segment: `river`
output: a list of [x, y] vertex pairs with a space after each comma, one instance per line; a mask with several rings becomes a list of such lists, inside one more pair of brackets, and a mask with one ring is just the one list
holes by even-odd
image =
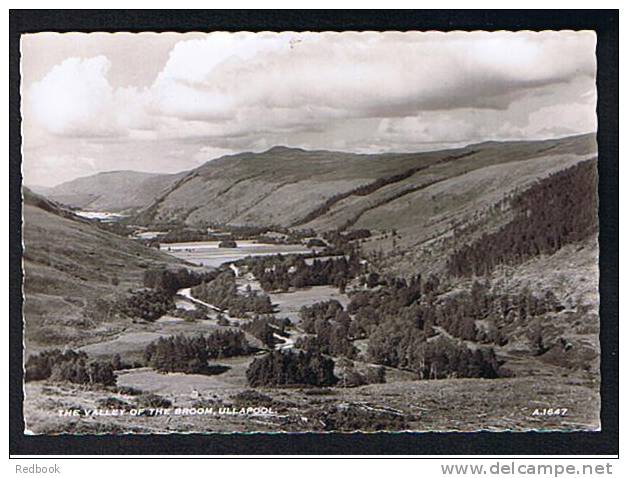
[[[237, 248], [219, 248], [219, 241], [207, 241], [160, 244], [160, 250], [192, 263], [208, 267], [216, 267], [251, 256], [261, 256], [279, 254], [307, 254], [314, 251], [303, 245], [267, 244], [249, 240], [237, 241]], [[288, 318], [294, 323], [300, 322], [299, 311], [302, 306], [311, 305], [317, 302], [333, 299], [337, 300], [345, 307], [349, 299], [346, 295], [339, 292], [337, 288], [330, 286], [314, 286], [307, 288], [280, 293], [280, 292], [268, 294], [276, 308], [274, 316], [284, 318]], [[178, 291], [179, 302], [186, 302], [186, 307], [204, 306], [217, 314], [220, 309], [213, 305], [202, 301], [193, 297], [189, 288], [185, 288]], [[240, 274], [236, 267], [232, 266], [236, 275], [237, 288], [241, 290], [248, 286], [255, 290], [261, 290], [259, 283], [250, 273]], [[275, 348], [282, 349], [289, 349], [294, 347], [298, 334], [293, 330], [288, 337], [276, 336], [280, 340]], [[222, 315], [229, 320], [235, 319], [223, 310]], [[331, 257], [322, 257], [322, 261]], [[312, 263], [308, 258], [307, 262]]]

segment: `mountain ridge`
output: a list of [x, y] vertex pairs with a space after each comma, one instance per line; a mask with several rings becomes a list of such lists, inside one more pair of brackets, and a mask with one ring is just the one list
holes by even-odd
[[326, 151], [308, 151], [283, 147], [275, 147], [261, 153], [244, 153], [223, 157], [207, 162], [186, 174], [186, 180], [160, 197], [158, 208], [154, 203], [142, 210], [138, 217], [141, 223], [162, 222], [180, 223], [183, 215], [187, 225], [221, 224], [225, 225], [301, 226], [307, 227], [316, 210], [351, 196], [365, 196], [392, 183], [404, 181], [422, 171], [436, 170], [444, 163], [465, 160], [469, 170], [501, 163], [561, 154], [586, 154], [595, 152], [595, 140], [591, 134], [554, 140], [502, 142], [485, 142], [454, 149], [415, 153], [360, 154]]

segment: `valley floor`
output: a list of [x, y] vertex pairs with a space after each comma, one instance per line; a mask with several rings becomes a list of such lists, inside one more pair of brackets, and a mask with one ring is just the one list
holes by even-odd
[[[223, 366], [226, 371], [217, 375], [202, 375], [175, 373], [159, 373], [147, 367], [117, 371], [117, 388], [96, 388], [48, 382], [30, 382], [25, 384], [24, 416], [28, 432], [35, 434], [86, 433], [192, 433], [346, 431], [400, 431], [407, 430], [427, 432], [466, 431], [522, 431], [531, 430], [574, 431], [599, 429], [600, 396], [598, 372], [553, 365], [509, 346], [497, 351], [505, 366], [517, 375], [511, 378], [418, 380], [416, 374], [393, 368], [386, 369], [386, 383], [344, 388], [342, 384], [324, 389], [294, 387], [286, 388], [251, 389], [247, 384], [246, 370], [257, 355], [220, 359], [211, 364]], [[90, 356], [106, 358], [118, 353], [127, 361], [140, 360], [145, 346], [157, 338], [181, 333], [191, 335], [220, 329], [213, 312], [207, 320], [189, 322], [179, 318], [165, 316], [154, 323], [132, 323], [116, 337], [82, 347]], [[298, 311], [301, 306], [334, 298], [346, 306], [347, 296], [332, 287], [319, 286], [285, 293], [271, 294], [279, 317], [288, 317], [298, 324]], [[142, 408], [135, 393], [157, 394], [172, 405], [155, 416], [131, 416]], [[68, 416], [67, 411], [106, 410], [110, 413], [112, 409], [127, 410], [122, 416]], [[249, 286], [259, 290], [259, 283], [247, 274], [238, 278], [238, 288]], [[177, 299], [182, 305], [194, 306], [188, 297], [181, 295]], [[292, 341], [302, 333], [297, 325], [290, 332]], [[355, 361], [357, 367], [368, 365]], [[189, 415], [199, 410], [204, 414]], [[241, 319], [230, 317], [232, 323]]]

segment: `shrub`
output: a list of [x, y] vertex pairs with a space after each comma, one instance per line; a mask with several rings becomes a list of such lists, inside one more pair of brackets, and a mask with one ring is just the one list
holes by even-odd
[[137, 406], [144, 408], [169, 408], [173, 405], [171, 401], [159, 395], [152, 393], [145, 393], [138, 396], [135, 400]]

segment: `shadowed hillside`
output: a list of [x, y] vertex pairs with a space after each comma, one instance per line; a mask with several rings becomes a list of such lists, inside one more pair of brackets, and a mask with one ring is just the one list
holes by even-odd
[[70, 207], [75, 208], [96, 211], [122, 211], [144, 207], [152, 203], [165, 189], [179, 178], [182, 174], [158, 174], [130, 171], [112, 171], [75, 179], [41, 191], [47, 197]]
[[144, 270], [154, 264], [175, 263], [176, 259], [132, 241], [104, 231], [48, 200], [44, 199], [24, 188], [23, 229], [24, 253], [23, 259], [25, 301], [24, 306], [26, 348], [31, 352], [41, 344], [57, 344], [65, 346], [116, 331], [122, 326], [109, 313], [112, 301], [128, 288], [141, 286]]

